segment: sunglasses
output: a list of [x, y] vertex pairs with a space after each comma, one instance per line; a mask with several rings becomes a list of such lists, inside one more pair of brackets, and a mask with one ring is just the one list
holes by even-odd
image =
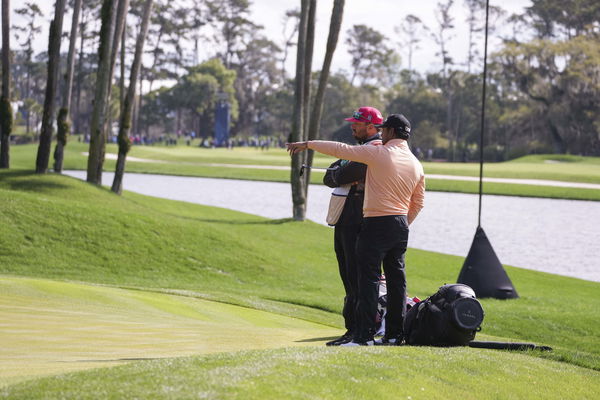
[[361, 112], [357, 111], [354, 111], [352, 116], [354, 119], [358, 119], [367, 120], [367, 118], [363, 116]]

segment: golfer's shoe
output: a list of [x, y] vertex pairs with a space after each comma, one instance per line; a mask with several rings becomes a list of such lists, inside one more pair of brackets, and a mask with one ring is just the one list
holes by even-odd
[[338, 338], [333, 340], [326, 343], [326, 346], [338, 346], [349, 342], [352, 341], [352, 333], [348, 330], [345, 334]]
[[404, 342], [402, 336], [391, 337], [383, 336], [382, 338], [374, 340], [375, 344], [375, 345], [388, 346], [398, 346], [404, 344]]
[[374, 340], [362, 341], [356, 341], [352, 340], [352, 341], [342, 344], [340, 344], [340, 347], [345, 347], [364, 346], [374, 346], [375, 344]]

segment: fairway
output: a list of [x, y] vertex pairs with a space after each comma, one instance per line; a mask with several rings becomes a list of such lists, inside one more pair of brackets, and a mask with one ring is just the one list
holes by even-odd
[[[308, 221], [272, 220], [228, 210], [125, 193], [119, 197], [105, 189], [57, 174], [38, 175], [24, 171], [1, 171], [0, 176], [0, 225], [7, 228], [0, 240], [0, 398], [20, 399], [177, 398], [332, 398], [381, 398], [446, 399], [549, 398], [572, 399], [592, 398], [600, 389], [600, 356], [598, 314], [600, 307], [600, 283], [558, 276], [519, 268], [505, 267], [521, 298], [509, 301], [481, 299], [486, 315], [478, 340], [529, 341], [553, 347], [553, 352], [514, 353], [465, 348], [445, 349], [427, 347], [328, 349], [322, 343], [344, 332], [340, 313], [343, 294], [331, 246], [332, 230]], [[408, 250], [410, 293], [424, 299], [445, 282], [454, 282], [463, 260], [459, 257], [412, 249]]]
[[[221, 148], [209, 149], [196, 146], [133, 146], [127, 160], [126, 172], [233, 179], [286, 182], [290, 180], [290, 158], [284, 149], [274, 148], [263, 150], [251, 147]], [[487, 194], [600, 201], [600, 190], [593, 188], [547, 186], [543, 185], [543, 180], [560, 181], [566, 184], [572, 183], [600, 185], [600, 158], [563, 155], [538, 155], [522, 157], [508, 162], [486, 163], [484, 167], [484, 178], [511, 179], [523, 179], [521, 183], [484, 182], [483, 192]], [[423, 162], [427, 177], [427, 191], [478, 193], [479, 185], [477, 181], [465, 181], [464, 177], [477, 178], [479, 174], [479, 163]], [[89, 145], [72, 139], [65, 149], [64, 170], [86, 170]], [[13, 167], [28, 170], [34, 167], [37, 145], [17, 145], [12, 149], [11, 162]], [[104, 171], [114, 171], [117, 148], [115, 144], [108, 144], [106, 160], [103, 167]], [[329, 166], [335, 159], [315, 152], [314, 167], [321, 168]], [[322, 184], [323, 170], [315, 169], [309, 178], [312, 184]], [[527, 179], [539, 180], [538, 184], [527, 184]], [[435, 179], [435, 175], [444, 175], [446, 179]]]
[[129, 290], [104, 286], [2, 276], [0, 280], [0, 318], [2, 328], [0, 332], [0, 387], [37, 377], [93, 368], [113, 366], [135, 360], [235, 351], [249, 349], [262, 349], [306, 345], [322, 345], [327, 338], [338, 335], [341, 330], [314, 323], [258, 310], [184, 296], [137, 290]]

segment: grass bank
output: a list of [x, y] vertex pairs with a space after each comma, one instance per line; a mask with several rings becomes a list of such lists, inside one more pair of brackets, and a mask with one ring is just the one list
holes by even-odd
[[527, 353], [523, 354], [469, 349], [409, 348], [330, 349], [323, 348], [296, 348], [228, 353], [197, 357], [139, 362], [123, 366], [43, 379], [11, 387], [0, 394], [13, 399], [49, 398], [78, 399], [116, 398], [123, 399], [173, 399], [199, 398], [222, 399], [395, 399], [529, 399], [593, 399], [600, 389], [599, 372], [537, 358]]
[[[0, 171], [0, 224], [4, 229], [0, 241], [0, 273], [9, 278], [24, 277], [83, 282], [222, 301], [339, 328], [342, 292], [332, 249], [332, 230], [310, 222], [275, 221], [227, 210], [153, 198], [127, 193], [121, 197], [71, 178], [52, 174], [41, 176], [22, 171]], [[97, 390], [99, 397], [146, 397], [148, 391], [167, 398], [172, 388], [175, 397], [194, 397], [206, 392], [211, 397], [256, 397], [263, 389], [270, 398], [284, 392], [294, 398], [312, 397], [304, 393], [324, 393], [322, 397], [347, 398], [347, 390], [367, 393], [380, 378], [387, 393], [404, 382], [407, 373], [419, 388], [407, 386], [414, 398], [458, 397], [473, 398], [509, 398], [511, 390], [538, 398], [554, 397], [544, 387], [571, 398], [586, 398], [597, 392], [600, 367], [600, 328], [597, 323], [600, 306], [600, 284], [505, 266], [521, 297], [510, 301], [482, 299], [486, 314], [482, 334], [502, 340], [532, 341], [554, 347], [555, 352], [519, 354], [468, 349], [403, 348], [395, 349], [363, 349], [338, 352], [320, 347], [313, 349], [283, 349], [134, 363], [127, 366], [27, 382], [4, 389], [2, 395], [9, 398], [32, 397], [84, 398]], [[409, 292], [422, 298], [434, 292], [440, 285], [455, 281], [464, 258], [411, 249], [407, 255]], [[341, 375], [347, 389], [327, 391]], [[445, 372], [438, 373], [442, 361]], [[317, 383], [316, 375], [325, 383]]]
[[[289, 182], [290, 172], [284, 169], [290, 165], [289, 157], [283, 149], [262, 150], [253, 148], [217, 149], [207, 149], [190, 146], [133, 146], [127, 166], [127, 171], [132, 172], [237, 179]], [[569, 182], [600, 184], [600, 158], [562, 155], [540, 155], [525, 157], [508, 162], [498, 163], [486, 163], [484, 167], [484, 177], [554, 180]], [[495, 183], [485, 182], [483, 191], [488, 194], [587, 200], [600, 201], [600, 190], [519, 184]], [[456, 163], [424, 162], [425, 174], [434, 174], [479, 177], [479, 165], [475, 163]], [[72, 141], [65, 149], [65, 169], [86, 170], [88, 144]], [[478, 183], [458, 180], [427, 179], [428, 190], [470, 193], [478, 193]], [[12, 165], [17, 168], [33, 169], [37, 145], [24, 145], [11, 147]], [[333, 158], [316, 153], [315, 158], [315, 166], [326, 167], [332, 162]], [[311, 183], [322, 183], [322, 171], [315, 171], [311, 176]], [[108, 157], [104, 166], [106, 171], [114, 171], [116, 162]], [[117, 151], [116, 145], [108, 144], [107, 153], [115, 155]], [[262, 168], [253, 168], [247, 166], [258, 166]], [[281, 169], [270, 169], [266, 167], [273, 167]]]

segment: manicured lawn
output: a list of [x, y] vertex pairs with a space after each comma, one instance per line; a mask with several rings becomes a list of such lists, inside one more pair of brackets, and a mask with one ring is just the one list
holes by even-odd
[[181, 399], [199, 398], [232, 399], [444, 399], [593, 399], [600, 389], [600, 377], [598, 372], [562, 363], [538, 359], [534, 355], [463, 348], [448, 349], [432, 348], [384, 348], [336, 349], [312, 347], [239, 352], [186, 358], [136, 362], [128, 365], [43, 379], [8, 388], [3, 394], [13, 399], [48, 398], [79, 399], [117, 398], [122, 399]]
[[[0, 270], [4, 287], [18, 277], [41, 279], [45, 288], [60, 287], [43, 297], [22, 288], [2, 290], [2, 309], [8, 312], [28, 302], [45, 305], [45, 313], [30, 312], [31, 319], [22, 320], [41, 330], [52, 326], [48, 316], [66, 318], [63, 326], [78, 327], [78, 319], [99, 320], [92, 315], [103, 315], [113, 324], [121, 318], [122, 328], [148, 318], [148, 327], [164, 322], [162, 333], [152, 337], [152, 348], [163, 356], [178, 356], [182, 352], [171, 351], [173, 329], [207, 331], [211, 322], [198, 317], [211, 312], [202, 300], [215, 300], [314, 323], [316, 331], [336, 328], [342, 333], [341, 304], [342, 290], [332, 249], [332, 229], [309, 222], [275, 221], [231, 211], [125, 193], [122, 197], [72, 178], [52, 174], [41, 176], [24, 171], [0, 171], [0, 226]], [[7, 398], [181, 398], [201, 397], [224, 398], [315, 398], [382, 397], [390, 393], [413, 398], [594, 398], [600, 384], [600, 284], [505, 266], [521, 297], [511, 301], [482, 299], [486, 315], [482, 331], [477, 338], [536, 342], [554, 347], [554, 352], [509, 353], [491, 350], [419, 348], [326, 349], [323, 345], [326, 337], [312, 337], [314, 348], [288, 348], [296, 343], [281, 332], [275, 349], [238, 352], [224, 346], [221, 354], [207, 355], [203, 348], [219, 349], [221, 335], [215, 333], [209, 342], [197, 335], [198, 349], [193, 358], [128, 361], [128, 365], [31, 381], [5, 387], [0, 393]], [[411, 249], [407, 256], [409, 293], [424, 298], [441, 285], [455, 281], [464, 258]], [[136, 335], [121, 333], [102, 344], [114, 359], [129, 358], [141, 341]], [[238, 325], [222, 316], [242, 342], [248, 334], [249, 349], [258, 349], [256, 317]], [[36, 359], [49, 344], [42, 339], [26, 353], [13, 357]], [[108, 285], [106, 290], [75, 286], [65, 290], [66, 281]], [[284, 331], [287, 324], [302, 332], [301, 322], [274, 322]], [[18, 330], [4, 332], [8, 339], [19, 342]], [[0, 350], [2, 361], [10, 359], [5, 350]], [[70, 351], [83, 343], [73, 339]], [[137, 289], [136, 295], [122, 289]]]
[[[290, 158], [283, 149], [272, 148], [267, 151], [253, 148], [218, 149], [206, 149], [195, 146], [133, 146], [126, 170], [132, 172], [237, 179], [290, 182]], [[600, 183], [600, 158], [571, 156], [546, 155], [544, 156], [529, 156], [503, 163], [486, 163], [484, 167], [484, 177], [552, 180], [585, 183]], [[483, 186], [484, 193], [489, 194], [586, 200], [600, 201], [600, 189], [570, 188], [547, 186], [485, 182]], [[479, 177], [479, 163], [458, 163], [424, 162], [425, 174], [457, 175]], [[86, 170], [88, 145], [73, 140], [66, 146], [64, 169]], [[427, 182], [427, 190], [472, 193], [478, 193], [479, 187], [477, 182], [454, 180], [444, 180], [429, 178]], [[25, 145], [11, 147], [11, 165], [15, 168], [30, 169], [34, 168], [37, 145]], [[114, 171], [115, 167], [114, 155], [118, 152], [116, 145], [109, 144], [107, 148], [107, 158], [104, 165], [105, 171]], [[334, 162], [333, 158], [316, 153], [314, 165], [323, 168]], [[311, 183], [322, 183], [323, 171], [314, 170], [311, 176]], [[279, 169], [268, 169], [269, 165]]]

